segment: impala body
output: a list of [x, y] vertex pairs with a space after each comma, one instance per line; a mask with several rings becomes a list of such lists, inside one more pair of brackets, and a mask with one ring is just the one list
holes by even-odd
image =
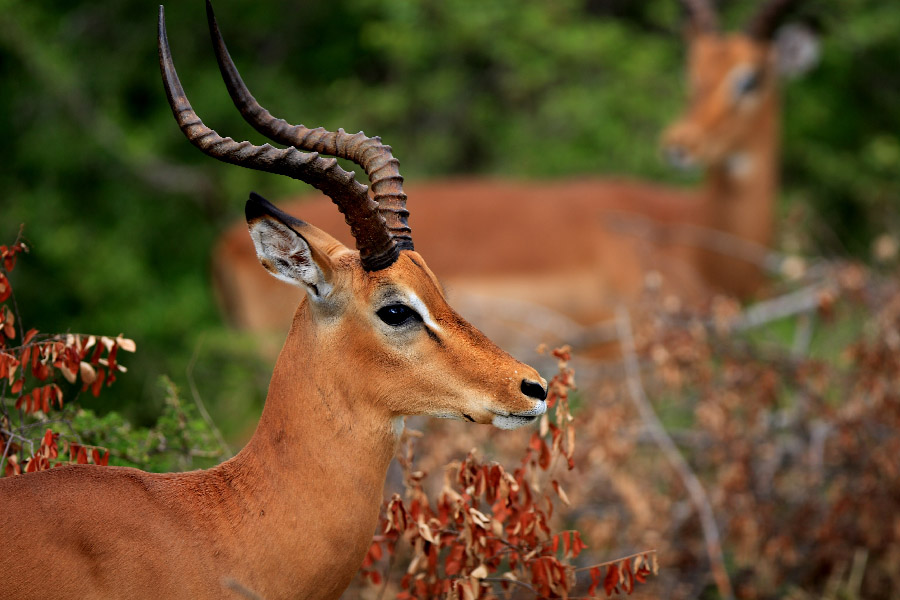
[[[213, 469], [162, 475], [120, 467], [71, 466], [0, 480], [0, 597], [20, 599], [55, 598], [102, 599], [338, 598], [360, 566], [376, 526], [386, 472], [406, 415], [423, 414], [513, 428], [531, 422], [546, 410], [546, 383], [534, 369], [510, 357], [454, 312], [421, 255], [414, 250], [396, 160], [378, 138], [286, 125], [255, 103], [231, 63], [208, 4], [210, 28], [226, 82], [243, 98], [242, 114], [272, 140], [291, 138], [286, 151], [223, 138], [200, 121], [188, 102], [174, 69], [160, 8], [159, 33], [160, 63], [167, 94], [178, 124], [193, 144], [219, 160], [301, 179], [328, 193], [345, 217], [357, 243], [354, 251], [318, 228], [287, 215], [254, 194], [245, 210], [259, 263], [279, 279], [305, 291], [275, 366], [264, 410], [254, 436], [238, 455]], [[375, 198], [347, 172], [319, 153], [355, 160], [368, 173]]]
[[[691, 20], [686, 40], [689, 101], [684, 114], [662, 134], [662, 152], [675, 166], [703, 170], [706, 181], [697, 189], [676, 188], [623, 179], [582, 178], [548, 182], [463, 179], [425, 183], [408, 188], [418, 201], [413, 223], [421, 236], [421, 249], [440, 276], [454, 304], [469, 317], [468, 307], [490, 299], [512, 299], [551, 309], [584, 325], [609, 317], [616, 304], [632, 302], [645, 291], [649, 273], [660, 273], [664, 293], [671, 293], [692, 304], [701, 304], [718, 292], [745, 297], [755, 294], [764, 282], [767, 251], [773, 239], [775, 201], [778, 189], [779, 109], [777, 78], [786, 60], [795, 56], [796, 38], [775, 38], [776, 27], [793, 3], [780, 0], [766, 2], [742, 32], [722, 33], [708, 1], [685, 1]], [[259, 332], [279, 328], [289, 320], [295, 300], [290, 289], [277, 289], [259, 273], [253, 251], [239, 225], [223, 235], [213, 254], [214, 279], [222, 307], [231, 322], [241, 328]], [[337, 217], [322, 197], [289, 204], [285, 210], [337, 227]], [[502, 331], [490, 329], [503, 309], [500, 302], [497, 310], [472, 321], [506, 345]], [[499, 217], [506, 223], [501, 232], [491, 226]]]

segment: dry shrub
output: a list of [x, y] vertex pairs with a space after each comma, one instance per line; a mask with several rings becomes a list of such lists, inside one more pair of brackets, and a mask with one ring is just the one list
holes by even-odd
[[[390, 578], [372, 589], [356, 588], [350, 593], [373, 597], [426, 597], [509, 593], [522, 598], [587, 595], [591, 563], [651, 548], [659, 551], [660, 577], [635, 591], [648, 597], [689, 598], [732, 595], [738, 598], [891, 598], [900, 585], [900, 282], [894, 277], [876, 276], [858, 265], [829, 264], [816, 284], [751, 308], [727, 299], [717, 299], [706, 313], [689, 313], [678, 307], [635, 311], [635, 354], [640, 366], [639, 381], [690, 474], [698, 479], [711, 511], [716, 537], [711, 541], [702, 524], [698, 502], [670, 450], [662, 450], [651, 425], [637, 408], [626, 380], [611, 377], [574, 397], [574, 425], [579, 441], [571, 456], [574, 469], [559, 468], [551, 477], [539, 468], [540, 452], [522, 432], [492, 433], [487, 429], [435, 423], [418, 447], [417, 468], [407, 461], [404, 506], [429, 506], [423, 522], [433, 522], [432, 538], [451, 521], [443, 521], [441, 503], [454, 496], [423, 472], [442, 473], [441, 464], [454, 463], [446, 479], [461, 494], [483, 468], [488, 482], [491, 465], [466, 452], [478, 446], [500, 464], [520, 466], [508, 475], [522, 489], [536, 475], [543, 490], [552, 490], [554, 480], [567, 496], [553, 511], [542, 509], [552, 535], [545, 532], [537, 547], [546, 548], [563, 531], [578, 531], [586, 550], [564, 556], [581, 577], [563, 587], [543, 588], [530, 569], [516, 571], [508, 561], [490, 561], [491, 552], [459, 555], [443, 543], [478, 523], [458, 522], [439, 533], [437, 555], [419, 539], [417, 517], [399, 538], [411, 542], [413, 553], [370, 558], [369, 567]], [[451, 584], [411, 593], [410, 582], [434, 575], [422, 566], [436, 557], [444, 569], [462, 559], [468, 570], [449, 577]], [[526, 587], [491, 581], [508, 568]], [[467, 497], [477, 511], [491, 506], [491, 497]], [[725, 583], [713, 576], [716, 552], [721, 556]], [[490, 539], [493, 517], [481, 510], [492, 524], [480, 529]], [[471, 535], [477, 547], [483, 535]], [[812, 332], [812, 345], [802, 341]]]
[[60, 464], [79, 463], [109, 464], [108, 449], [81, 443], [76, 432], [67, 437], [51, 430], [67, 423], [60, 415], [65, 403], [82, 392], [89, 391], [95, 396], [115, 381], [118, 373], [126, 370], [117, 361], [119, 351], [135, 352], [135, 343], [128, 338], [74, 334], [43, 334], [35, 329], [25, 329], [19, 313], [9, 276], [21, 255], [29, 251], [20, 234], [12, 245], [0, 245], [0, 449], [0, 477], [45, 470]]
[[[378, 598], [388, 591], [400, 600], [435, 598], [490, 599], [523, 595], [544, 598], [603, 597], [618, 593], [630, 594], [657, 569], [655, 553], [649, 550], [600, 564], [577, 565], [586, 547], [579, 531], [566, 528], [558, 509], [571, 504], [561, 477], [575, 468], [575, 424], [568, 404], [574, 381], [567, 348], [552, 353], [559, 359], [559, 372], [551, 381], [547, 408], [553, 412], [542, 417], [537, 430], [526, 431], [527, 441], [514, 451], [508, 447], [501, 452], [519, 463], [513, 470], [480, 458], [475, 450], [445, 464], [446, 455], [436, 449], [431, 460], [443, 475], [439, 489], [428, 482], [428, 474], [416, 464], [414, 446], [421, 433], [407, 430], [398, 460], [403, 476], [404, 494], [394, 493], [386, 503], [380, 527], [361, 570], [361, 579], [379, 587]], [[429, 432], [430, 449], [460, 448], [461, 439], [445, 432]], [[362, 580], [348, 595], [366, 594]], [[523, 436], [510, 432], [508, 439], [523, 441]]]

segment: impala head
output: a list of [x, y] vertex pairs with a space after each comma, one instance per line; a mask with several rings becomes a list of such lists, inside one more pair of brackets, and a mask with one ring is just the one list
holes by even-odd
[[798, 0], [770, 0], [762, 5], [743, 32], [726, 34], [719, 31], [717, 16], [709, 0], [682, 0], [689, 13], [687, 70], [689, 86], [689, 104], [684, 114], [663, 133], [662, 142], [665, 157], [676, 167], [687, 168], [725, 166], [740, 167], [757, 133], [774, 124], [766, 121], [775, 118], [777, 83], [779, 74], [795, 76], [810, 68], [817, 58], [817, 43], [811, 32], [802, 25], [777, 29], [780, 22]]
[[[460, 316], [446, 303], [442, 288], [413, 245], [397, 161], [381, 139], [292, 125], [271, 116], [249, 93], [228, 54], [207, 1], [208, 21], [219, 65], [233, 101], [248, 122], [268, 138], [288, 147], [284, 150], [223, 138], [204, 125], [190, 106], [176, 74], [166, 37], [162, 6], [159, 21], [160, 66], [173, 113], [187, 138], [205, 153], [225, 162], [288, 176], [309, 183], [329, 196], [344, 215], [356, 242], [356, 251], [348, 248], [320, 229], [287, 215], [254, 193], [245, 207], [251, 234], [261, 265], [280, 280], [305, 290], [306, 297], [297, 310], [286, 347], [295, 339], [314, 340], [314, 350], [331, 360], [325, 367], [344, 376], [343, 384], [350, 388], [364, 384], [372, 402], [396, 416], [421, 414], [487, 423], [509, 430], [532, 421], [546, 411], [546, 381], [533, 369], [506, 354]], [[319, 153], [350, 160], [360, 165], [369, 177], [374, 197], [333, 159], [320, 158]]]

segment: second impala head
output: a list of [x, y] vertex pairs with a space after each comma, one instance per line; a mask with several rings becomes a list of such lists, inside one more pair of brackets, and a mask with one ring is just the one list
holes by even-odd
[[546, 412], [547, 383], [534, 369], [512, 358], [460, 316], [446, 302], [440, 284], [417, 252], [406, 250], [387, 268], [371, 271], [361, 268], [359, 254], [345, 247], [328, 234], [281, 211], [257, 195], [252, 195], [245, 212], [260, 263], [277, 278], [307, 290], [308, 310], [298, 310], [295, 319], [311, 318], [316, 322], [316, 344], [337, 346], [325, 355], [346, 356], [346, 360], [329, 366], [351, 393], [355, 386], [372, 396], [372, 383], [377, 381], [374, 403], [394, 416], [418, 414], [492, 424], [506, 430], [530, 423]]
[[688, 35], [688, 54], [687, 71], [690, 100], [686, 112], [662, 134], [662, 149], [666, 159], [675, 167], [686, 169], [724, 166], [736, 174], [750, 174], [753, 168], [749, 157], [755, 152], [754, 143], [772, 137], [772, 129], [776, 127], [777, 83], [779, 76], [797, 77], [814, 66], [818, 56], [818, 38], [810, 28], [796, 24], [781, 26], [799, 0], [772, 0], [762, 3], [742, 32], [725, 33], [719, 30], [713, 4], [707, 0], [683, 0], [691, 19]]

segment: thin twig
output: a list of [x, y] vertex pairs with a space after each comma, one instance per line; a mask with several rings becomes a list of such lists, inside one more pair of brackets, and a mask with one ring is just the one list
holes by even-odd
[[[9, 355], [9, 352], [14, 352], [39, 346], [43, 344], [58, 342], [66, 342], [70, 336], [81, 339], [86, 339], [93, 337], [97, 339], [106, 338], [115, 340], [117, 336], [108, 336], [97, 334], [71, 333], [49, 334], [36, 333], [30, 341], [19, 346], [4, 347], [3, 352]], [[22, 339], [24, 343], [24, 335]]]
[[396, 552], [392, 552], [390, 556], [388, 563], [383, 576], [383, 582], [376, 600], [382, 600], [383, 598], [389, 583], [389, 579], [396, 559]]
[[195, 348], [192, 356], [186, 370], [186, 375], [193, 399], [201, 415], [213, 433], [216, 439], [226, 456], [233, 456], [231, 448], [226, 442], [221, 432], [215, 424], [207, 410], [203, 402], [196, 385], [193, 376], [193, 370], [204, 339], [202, 335]]
[[[7, 436], [7, 440], [2, 457], [2, 460], [0, 460], [0, 469], [5, 469], [5, 465], [7, 458], [12, 442], [13, 436]], [[5, 471], [0, 471], [1, 473]]]
[[734, 598], [733, 589], [724, 564], [724, 558], [719, 534], [710, 501], [700, 481], [680, 452], [653, 409], [646, 395], [641, 379], [639, 363], [636, 352], [630, 317], [625, 307], [619, 306], [616, 311], [619, 336], [626, 375], [626, 383], [633, 403], [649, 431], [671, 465], [678, 474], [686, 488], [693, 504], [699, 515], [713, 576], [722, 598], [729, 600]]
[[7, 378], [3, 378], [2, 384], [2, 388], [0, 388], [0, 411], [2, 411], [2, 414], [6, 421], [11, 423], [10, 416], [8, 411], [6, 394], [7, 392], [8, 382]]
[[578, 572], [587, 571], [593, 568], [606, 567], [630, 559], [651, 554], [656, 554], [656, 548], [651, 550], [648, 550], [639, 552], [613, 560], [589, 566], [574, 569], [574, 572]]
[[[526, 589], [537, 596], [538, 592], [530, 585], [524, 582], [518, 580], [501, 577], [485, 577], [478, 580], [490, 583], [511, 583], [517, 585]], [[450, 579], [468, 579], [468, 576], [451, 576]]]
[[832, 290], [832, 286], [819, 282], [772, 299], [759, 302], [747, 308], [732, 326], [735, 331], [745, 331], [784, 318], [798, 314], [814, 312], [819, 306], [822, 293]]
[[793, 358], [798, 360], [806, 357], [809, 351], [815, 329], [814, 325], [816, 320], [814, 311], [813, 312], [802, 313], [798, 316], [794, 338], [791, 349], [791, 354]]
[[[24, 341], [25, 332], [20, 313], [16, 299], [15, 291], [11, 289], [11, 298], [13, 306], [13, 309], [19, 330], [20, 334], [20, 339]], [[24, 232], [24, 223], [20, 225], [15, 244], [19, 244]]]
[[233, 578], [231, 577], [223, 577], [221, 581], [223, 586], [250, 600], [263, 600], [262, 596], [261, 596], [248, 588]]

